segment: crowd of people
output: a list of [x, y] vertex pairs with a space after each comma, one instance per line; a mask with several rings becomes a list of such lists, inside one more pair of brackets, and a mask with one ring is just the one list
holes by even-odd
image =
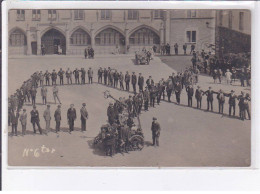
[[[207, 110], [213, 111], [213, 104], [214, 96], [215, 94], [219, 105], [219, 113], [223, 115], [223, 109], [225, 102], [225, 97], [228, 97], [229, 109], [229, 116], [236, 116], [236, 100], [238, 100], [239, 112], [240, 119], [244, 120], [247, 112], [248, 118], [250, 120], [250, 113], [249, 106], [250, 96], [242, 91], [240, 95], [236, 95], [232, 89], [231, 92], [225, 92], [221, 90], [214, 92], [210, 86], [208, 90], [202, 90], [198, 85], [199, 73], [198, 66], [196, 65], [186, 69], [182, 72], [174, 73], [167, 78], [161, 78], [157, 84], [150, 75], [146, 80], [142, 74], [142, 73], [137, 74], [133, 72], [130, 74], [127, 70], [125, 74], [109, 67], [107, 69], [100, 67], [97, 72], [98, 84], [102, 84], [106, 86], [116, 88], [122, 91], [130, 92], [129, 98], [125, 100], [130, 117], [130, 119], [135, 117], [143, 111], [148, 111], [150, 107], [155, 107], [156, 102], [159, 105], [162, 99], [171, 103], [173, 94], [175, 94], [177, 104], [181, 104], [181, 96], [183, 89], [187, 94], [189, 107], [193, 107], [193, 98], [195, 97], [197, 103], [196, 107], [201, 110], [203, 97], [205, 94], [207, 103]], [[69, 67], [65, 72], [61, 67], [59, 71], [54, 70], [51, 72], [36, 72], [26, 81], [22, 85], [9, 99], [8, 120], [9, 125], [12, 125], [12, 133], [17, 134], [18, 117], [20, 120], [24, 134], [26, 127], [26, 111], [24, 108], [22, 114], [19, 113], [25, 102], [32, 103], [33, 109], [31, 112], [31, 121], [33, 125], [34, 132], [36, 132], [35, 125], [37, 125], [41, 134], [41, 128], [39, 124], [39, 114], [35, 107], [37, 89], [40, 88], [42, 99], [42, 104], [49, 106], [47, 96], [48, 91], [46, 86], [52, 86], [52, 90], [54, 101], [58, 101], [60, 106], [61, 102], [58, 93], [57, 80], [59, 76], [59, 84], [64, 86], [64, 76], [67, 80], [67, 84], [73, 84], [72, 79], [74, 74], [74, 84], [86, 84], [86, 74], [88, 77], [88, 83], [93, 85], [93, 79], [94, 73], [91, 67], [87, 71], [83, 68], [71, 71]], [[69, 130], [73, 132], [74, 126], [74, 121], [76, 118], [76, 112], [71, 104], [71, 107], [68, 111]], [[108, 112], [108, 120], [111, 125], [115, 119], [115, 113], [112, 111]], [[85, 130], [84, 125], [87, 119], [86, 112], [84, 117], [81, 115], [83, 122], [82, 130]], [[60, 108], [58, 106], [55, 119], [60, 117]], [[47, 121], [50, 117], [50, 113], [46, 113], [44, 119]], [[59, 131], [59, 124], [56, 124], [56, 131]], [[197, 89], [193, 89], [195, 85], [197, 85]], [[117, 103], [112, 107], [117, 107]], [[61, 122], [58, 118], [57, 121]], [[46, 124], [47, 128], [50, 127]], [[231, 113], [233, 109], [233, 115]]]

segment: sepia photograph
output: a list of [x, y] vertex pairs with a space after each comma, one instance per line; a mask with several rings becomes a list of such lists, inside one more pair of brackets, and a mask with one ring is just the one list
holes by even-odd
[[245, 9], [95, 9], [9, 9], [8, 17], [8, 115], [8, 166], [13, 167], [187, 167], [251, 167], [251, 10]]

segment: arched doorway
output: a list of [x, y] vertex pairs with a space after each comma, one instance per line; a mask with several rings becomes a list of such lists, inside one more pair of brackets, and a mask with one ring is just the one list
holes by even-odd
[[131, 52], [142, 50], [143, 48], [150, 49], [151, 49], [151, 47], [155, 45], [158, 49], [159, 48], [160, 42], [160, 38], [158, 34], [151, 29], [146, 27], [141, 27], [143, 28], [140, 28], [131, 33], [129, 37], [129, 43]]
[[9, 39], [9, 54], [15, 54], [22, 55], [26, 54], [27, 45], [27, 41], [25, 33], [20, 29], [19, 28], [15, 28], [10, 32]]
[[107, 28], [99, 32], [95, 37], [95, 46], [99, 48], [99, 52], [102, 54], [115, 53], [116, 54], [124, 53], [125, 51], [124, 47], [125, 43], [125, 38], [123, 34], [115, 29], [111, 28]]
[[84, 55], [84, 49], [91, 46], [91, 38], [89, 34], [84, 30], [80, 28], [76, 29], [71, 35], [70, 40], [70, 54], [75, 55]]
[[66, 39], [64, 35], [59, 31], [55, 29], [51, 29], [44, 33], [41, 39], [41, 43], [45, 48], [45, 54], [56, 54], [60, 53], [62, 54], [66, 54]]

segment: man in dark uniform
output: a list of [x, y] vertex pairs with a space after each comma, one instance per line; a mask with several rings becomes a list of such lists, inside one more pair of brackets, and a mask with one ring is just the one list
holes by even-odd
[[44, 75], [46, 83], [46, 85], [50, 86], [48, 85], [51, 85], [49, 83], [50, 75], [51, 75], [48, 71], [47, 69]]
[[200, 88], [200, 86], [197, 86], [197, 88], [195, 92], [195, 97], [197, 101], [197, 108], [200, 109], [201, 109], [201, 105], [203, 92]]
[[171, 102], [171, 95], [174, 87], [173, 82], [171, 76], [169, 76], [168, 80], [166, 82], [166, 91], [168, 99], [168, 102]]
[[129, 95], [129, 99], [126, 100], [127, 108], [129, 116], [130, 115], [132, 114], [133, 108], [133, 99], [131, 95]]
[[209, 91], [208, 89], [205, 93], [207, 97], [207, 111], [209, 111], [209, 107], [211, 107], [211, 111], [213, 111], [213, 95], [215, 92], [210, 88], [212, 87], [209, 87]]
[[233, 116], [235, 116], [236, 104], [236, 100], [237, 96], [235, 95], [233, 90], [232, 89], [230, 94], [224, 94], [229, 97], [229, 102], [228, 100], [229, 106], [229, 116], [231, 116], [231, 112], [233, 108]]
[[86, 131], [86, 121], [88, 118], [88, 113], [86, 109], [86, 103], [83, 103], [82, 106], [83, 106], [80, 111], [81, 115], [81, 129], [82, 131]]
[[143, 93], [144, 108], [145, 111], [148, 111], [149, 103], [149, 95], [150, 97], [149, 91], [147, 86], [146, 85], [145, 90]]
[[102, 79], [103, 71], [101, 67], [100, 67], [98, 71], [98, 83], [102, 83]]
[[61, 115], [61, 105], [58, 105], [58, 107], [55, 112], [54, 115], [54, 116], [56, 123], [56, 132], [57, 134], [60, 130]]
[[124, 90], [124, 84], [123, 86], [124, 78], [124, 74], [123, 76], [122, 72], [120, 72], [119, 76], [120, 90]]
[[86, 72], [84, 68], [81, 68], [81, 84], [85, 84], [85, 82]]
[[133, 88], [134, 93], [136, 93], [136, 88], [137, 78], [135, 74], [135, 72], [133, 72], [131, 79], [131, 81]]
[[160, 125], [157, 120], [158, 119], [154, 117], [153, 120], [151, 128], [152, 134], [152, 136], [153, 144], [151, 145], [155, 146], [159, 146], [159, 140], [160, 132], [161, 130]]
[[108, 121], [111, 126], [115, 121], [115, 113], [114, 109], [113, 104], [111, 101], [109, 104], [109, 108], [108, 106], [107, 111]]
[[191, 107], [192, 107], [192, 99], [194, 94], [194, 90], [191, 84], [189, 85], [188, 85], [186, 89], [188, 100], [188, 106]]
[[75, 77], [75, 84], [80, 84], [79, 77], [79, 70], [76, 68], [73, 72], [73, 73]]
[[107, 72], [106, 68], [104, 68], [104, 73], [103, 71], [104, 77], [104, 84], [107, 85], [107, 84], [108, 70]]
[[119, 72], [118, 74], [117, 70], [115, 70], [114, 75], [114, 87], [117, 88], [118, 84], [119, 76]]
[[163, 82], [160, 81], [157, 87], [158, 92], [157, 99], [157, 103], [159, 106], [161, 99], [162, 94], [163, 96], [163, 89], [164, 85], [163, 87]]
[[54, 69], [51, 75], [52, 83], [52, 85], [56, 85], [57, 74], [55, 70]]
[[244, 104], [245, 96], [243, 91], [241, 91], [241, 95], [238, 96], [239, 104], [238, 102], [239, 108], [239, 115], [241, 120], [244, 120], [245, 118], [245, 109]]
[[39, 123], [40, 121], [39, 117], [39, 113], [37, 109], [36, 111], [36, 107], [34, 104], [33, 109], [31, 112], [31, 122], [33, 126], [34, 133], [36, 133], [35, 124], [36, 124], [40, 133], [41, 135], [42, 133], [42, 128], [41, 128]]
[[144, 79], [144, 78], [140, 72], [139, 74], [138, 81], [139, 91], [143, 91]]
[[65, 72], [62, 70], [62, 69], [61, 67], [58, 73], [58, 75], [60, 79], [60, 85], [63, 85], [63, 76]]
[[34, 86], [31, 90], [32, 106], [33, 104], [34, 106], [36, 102], [36, 98], [37, 90]]
[[182, 86], [179, 81], [177, 81], [175, 89], [176, 100], [179, 105], [180, 103], [180, 97], [182, 89]]
[[155, 87], [153, 83], [151, 86], [150, 93], [150, 105], [151, 107], [155, 107], [155, 99], [158, 94], [158, 91], [156, 85]]
[[129, 90], [130, 76], [128, 72], [127, 70], [125, 76], [126, 90], [129, 91]]
[[248, 93], [247, 93], [244, 99], [244, 115], [246, 120], [246, 112], [248, 116], [248, 119], [251, 120], [251, 118], [249, 106], [249, 101], [251, 101], [251, 99]]
[[154, 82], [151, 75], [150, 77], [149, 75], [149, 77], [146, 81], [147, 86], [149, 90], [151, 89], [151, 85], [155, 83]]
[[184, 55], [186, 55], [186, 53], [187, 45], [185, 44], [183, 45]]
[[67, 112], [67, 118], [69, 126], [69, 133], [74, 130], [74, 122], [76, 119], [77, 118], [76, 113], [76, 109], [74, 108], [74, 104], [71, 104], [70, 107]]
[[14, 111], [16, 110], [12, 110], [11, 113], [11, 117], [12, 131], [12, 135], [16, 135], [17, 137], [17, 128], [19, 116], [19, 113], [18, 108], [16, 112]]
[[72, 84], [72, 71], [68, 68], [66, 72], [67, 84]]
[[217, 95], [218, 102], [219, 106], [219, 113], [222, 113], [223, 114], [224, 105], [225, 101], [225, 97], [223, 91], [220, 89]]

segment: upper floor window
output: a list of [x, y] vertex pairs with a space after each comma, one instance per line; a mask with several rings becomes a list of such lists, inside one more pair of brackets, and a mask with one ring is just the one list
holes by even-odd
[[186, 41], [189, 43], [196, 43], [196, 31], [186, 31]]
[[243, 30], [244, 28], [244, 12], [240, 12], [239, 15], [239, 30]]
[[19, 20], [24, 21], [25, 19], [25, 10], [17, 10], [17, 20]]
[[128, 19], [131, 20], [137, 20], [138, 18], [138, 11], [136, 10], [128, 10]]
[[229, 11], [228, 24], [229, 28], [232, 28], [232, 20], [233, 14], [232, 16], [232, 11]]
[[187, 10], [187, 17], [190, 18], [196, 18], [196, 10]]
[[32, 10], [32, 20], [40, 20], [41, 16], [41, 14], [40, 10]]
[[74, 19], [77, 20], [83, 20], [84, 18], [84, 11], [82, 10], [75, 10], [74, 13]]
[[56, 10], [48, 10], [48, 19], [51, 20], [56, 20], [57, 18], [57, 14]]
[[101, 10], [101, 19], [104, 20], [110, 20], [111, 18], [111, 11], [109, 10]]
[[155, 10], [154, 13], [154, 17], [155, 19], [159, 19], [163, 18], [164, 14], [165, 13], [161, 10]]

